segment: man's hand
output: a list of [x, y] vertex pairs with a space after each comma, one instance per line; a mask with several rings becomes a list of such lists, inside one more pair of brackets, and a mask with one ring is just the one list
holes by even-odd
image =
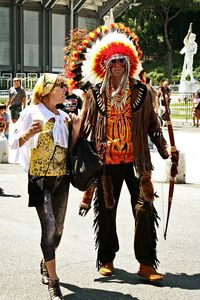
[[81, 117], [76, 115], [77, 114], [71, 113], [69, 115], [71, 119], [72, 123], [72, 149], [76, 143], [77, 140], [79, 135], [81, 123]]
[[79, 210], [79, 215], [81, 216], [85, 216], [91, 208], [91, 205], [89, 204], [84, 203], [80, 203]]

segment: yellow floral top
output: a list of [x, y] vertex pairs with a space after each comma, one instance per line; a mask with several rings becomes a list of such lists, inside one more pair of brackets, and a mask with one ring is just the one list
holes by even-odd
[[[67, 149], [63, 148], [59, 146], [55, 146], [53, 139], [53, 131], [54, 123], [48, 121], [44, 126], [43, 130], [40, 134], [38, 141], [37, 148], [31, 149], [30, 166], [30, 175], [37, 176], [60, 176], [66, 174], [66, 167]], [[55, 149], [55, 154], [54, 152]]]

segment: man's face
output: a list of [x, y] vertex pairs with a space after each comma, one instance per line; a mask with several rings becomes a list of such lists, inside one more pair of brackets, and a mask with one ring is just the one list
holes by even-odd
[[125, 69], [126, 62], [125, 58], [120, 58], [118, 59], [112, 59], [110, 62], [111, 72], [113, 76], [118, 77], [122, 77], [124, 73]]
[[16, 79], [14, 79], [13, 81], [13, 85], [16, 89], [17, 88], [20, 86], [20, 81]]

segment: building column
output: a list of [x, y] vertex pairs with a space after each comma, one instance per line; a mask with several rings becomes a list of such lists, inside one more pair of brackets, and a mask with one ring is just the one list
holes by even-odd
[[13, 14], [13, 66], [14, 64], [13, 69], [15, 75], [17, 72], [21, 72], [21, 74], [24, 70], [24, 39], [23, 20], [23, 6], [21, 5], [14, 5]]

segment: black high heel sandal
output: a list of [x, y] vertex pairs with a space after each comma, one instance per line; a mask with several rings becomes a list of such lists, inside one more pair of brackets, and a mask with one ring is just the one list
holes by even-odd
[[42, 283], [46, 285], [49, 284], [49, 275], [46, 267], [44, 261], [44, 259], [43, 259], [40, 264], [40, 272], [42, 276]]

